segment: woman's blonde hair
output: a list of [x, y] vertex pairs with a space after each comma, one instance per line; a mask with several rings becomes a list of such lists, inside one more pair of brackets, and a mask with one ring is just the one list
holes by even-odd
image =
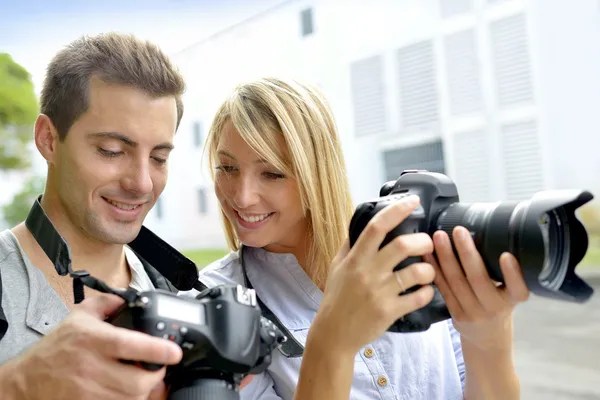
[[[309, 249], [306, 270], [317, 285], [323, 287], [327, 276], [330, 264], [346, 238], [353, 207], [340, 140], [331, 110], [322, 93], [314, 87], [291, 80], [264, 78], [237, 86], [229, 97], [218, 109], [211, 125], [205, 146], [209, 156], [209, 164], [213, 173], [218, 162], [217, 153], [220, 136], [226, 122], [230, 121], [244, 140], [254, 151], [288, 176], [292, 176], [297, 180], [302, 206], [310, 228]], [[228, 244], [231, 249], [239, 250], [240, 243], [233, 227], [221, 209]], [[277, 140], [277, 135], [282, 135], [287, 147], [287, 157], [282, 153]]]

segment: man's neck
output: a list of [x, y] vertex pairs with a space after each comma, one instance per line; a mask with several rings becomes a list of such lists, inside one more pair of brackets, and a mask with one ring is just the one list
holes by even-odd
[[118, 244], [109, 244], [86, 236], [82, 231], [72, 224], [68, 216], [62, 209], [58, 203], [58, 199], [52, 199], [45, 195], [42, 199], [41, 204], [44, 211], [61, 237], [66, 241], [70, 249], [72, 265], [73, 270], [86, 270], [93, 276], [104, 281], [108, 284], [114, 283], [122, 284], [126, 282], [112, 282], [117, 279], [129, 273], [129, 269], [126, 262], [124, 245]]
[[[109, 286], [124, 288], [128, 286], [131, 280], [131, 272], [126, 260], [124, 246], [119, 244], [109, 244], [91, 240], [79, 232], [69, 223], [66, 215], [57, 214], [57, 210], [47, 206], [44, 210], [56, 229], [69, 245], [73, 270], [86, 270], [94, 277], [103, 281]], [[49, 283], [69, 308], [73, 305], [72, 280], [70, 276], [59, 276], [53, 263], [47, 256], [25, 224], [21, 223], [12, 229], [13, 232], [31, 263], [43, 273]], [[86, 297], [99, 294], [95, 291], [85, 288]]]

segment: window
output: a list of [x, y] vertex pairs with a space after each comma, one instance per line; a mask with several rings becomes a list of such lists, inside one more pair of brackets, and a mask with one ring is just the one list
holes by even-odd
[[199, 213], [203, 215], [207, 214], [208, 210], [207, 209], [207, 205], [206, 192], [205, 188], [199, 188], [198, 191], [198, 199]]
[[502, 155], [504, 167], [506, 194], [507, 200], [526, 200], [536, 192], [544, 189], [544, 182], [542, 168], [542, 157], [538, 135], [538, 127], [536, 121], [530, 120], [501, 126], [501, 137]]
[[386, 181], [394, 180], [398, 179], [401, 173], [405, 170], [414, 169], [425, 170], [433, 172], [445, 173], [443, 148], [441, 138], [433, 142], [386, 151], [383, 154], [383, 158], [386, 178]]
[[202, 131], [202, 127], [200, 122], [196, 121], [193, 126], [193, 130], [194, 146], [197, 147], [201, 147], [203, 142]]
[[475, 32], [473, 29], [450, 34], [444, 38], [444, 44], [446, 60], [446, 78], [447, 76], [451, 115], [455, 115], [475, 112], [483, 109], [482, 91], [478, 61]]
[[304, 37], [311, 35], [314, 31], [313, 15], [313, 11], [311, 7], [302, 11], [301, 12], [301, 36]]
[[427, 40], [400, 48], [396, 53], [398, 69], [402, 128], [411, 128], [428, 126], [439, 121], [438, 95], [437, 91], [436, 68], [434, 60], [434, 52], [433, 41]]
[[498, 104], [502, 108], [521, 103], [531, 103], [534, 99], [533, 84], [532, 79], [526, 21], [525, 14], [519, 14], [492, 22], [490, 26], [492, 49], [498, 100]]
[[386, 129], [386, 113], [384, 97], [383, 64], [382, 56], [378, 55], [353, 62], [350, 66], [351, 83], [352, 103], [354, 116], [354, 131], [356, 137], [383, 133]]
[[450, 17], [466, 13], [472, 11], [473, 3], [472, 5], [472, 0], [440, 0], [440, 8], [442, 17]]
[[489, 136], [485, 130], [481, 129], [478, 130], [459, 132], [454, 135], [453, 144], [454, 176], [452, 176], [456, 184], [459, 191], [461, 201], [470, 202], [476, 202], [491, 201], [490, 195], [491, 191], [490, 185], [492, 182], [490, 159], [490, 149]]
[[156, 202], [154, 207], [157, 218], [158, 219], [162, 219], [163, 214], [162, 205], [162, 199], [163, 198], [159, 197]]

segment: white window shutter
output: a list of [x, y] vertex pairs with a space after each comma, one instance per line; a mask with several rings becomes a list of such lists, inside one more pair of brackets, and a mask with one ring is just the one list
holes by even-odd
[[383, 71], [383, 61], [380, 55], [353, 62], [350, 67], [352, 100], [354, 119], [355, 136], [361, 136], [384, 133], [386, 129], [386, 114], [384, 96]]
[[402, 128], [427, 127], [439, 121], [439, 107], [433, 45], [432, 40], [417, 43], [398, 49], [397, 54], [401, 114]]

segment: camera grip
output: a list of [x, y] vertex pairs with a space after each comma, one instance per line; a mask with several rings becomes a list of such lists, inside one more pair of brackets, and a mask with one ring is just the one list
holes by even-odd
[[146, 370], [151, 371], [155, 371], [159, 370], [164, 367], [164, 365], [144, 362], [135, 361], [127, 360], [120, 360], [121, 363], [137, 366]]
[[[438, 288], [432, 284], [434, 291], [434, 295], [429, 304], [422, 308], [408, 314], [394, 322], [388, 331], [393, 332], [420, 332], [428, 330], [431, 324], [450, 318], [449, 312]], [[424, 231], [420, 226], [424, 218], [423, 209], [419, 207], [404, 221], [390, 232], [384, 241], [384, 245], [388, 243], [396, 237], [401, 235], [415, 233]], [[394, 267], [394, 271], [400, 270], [407, 267], [412, 264], [422, 262], [422, 257], [409, 257]], [[422, 287], [422, 285], [418, 285], [409, 288], [400, 295], [413, 292]]]

